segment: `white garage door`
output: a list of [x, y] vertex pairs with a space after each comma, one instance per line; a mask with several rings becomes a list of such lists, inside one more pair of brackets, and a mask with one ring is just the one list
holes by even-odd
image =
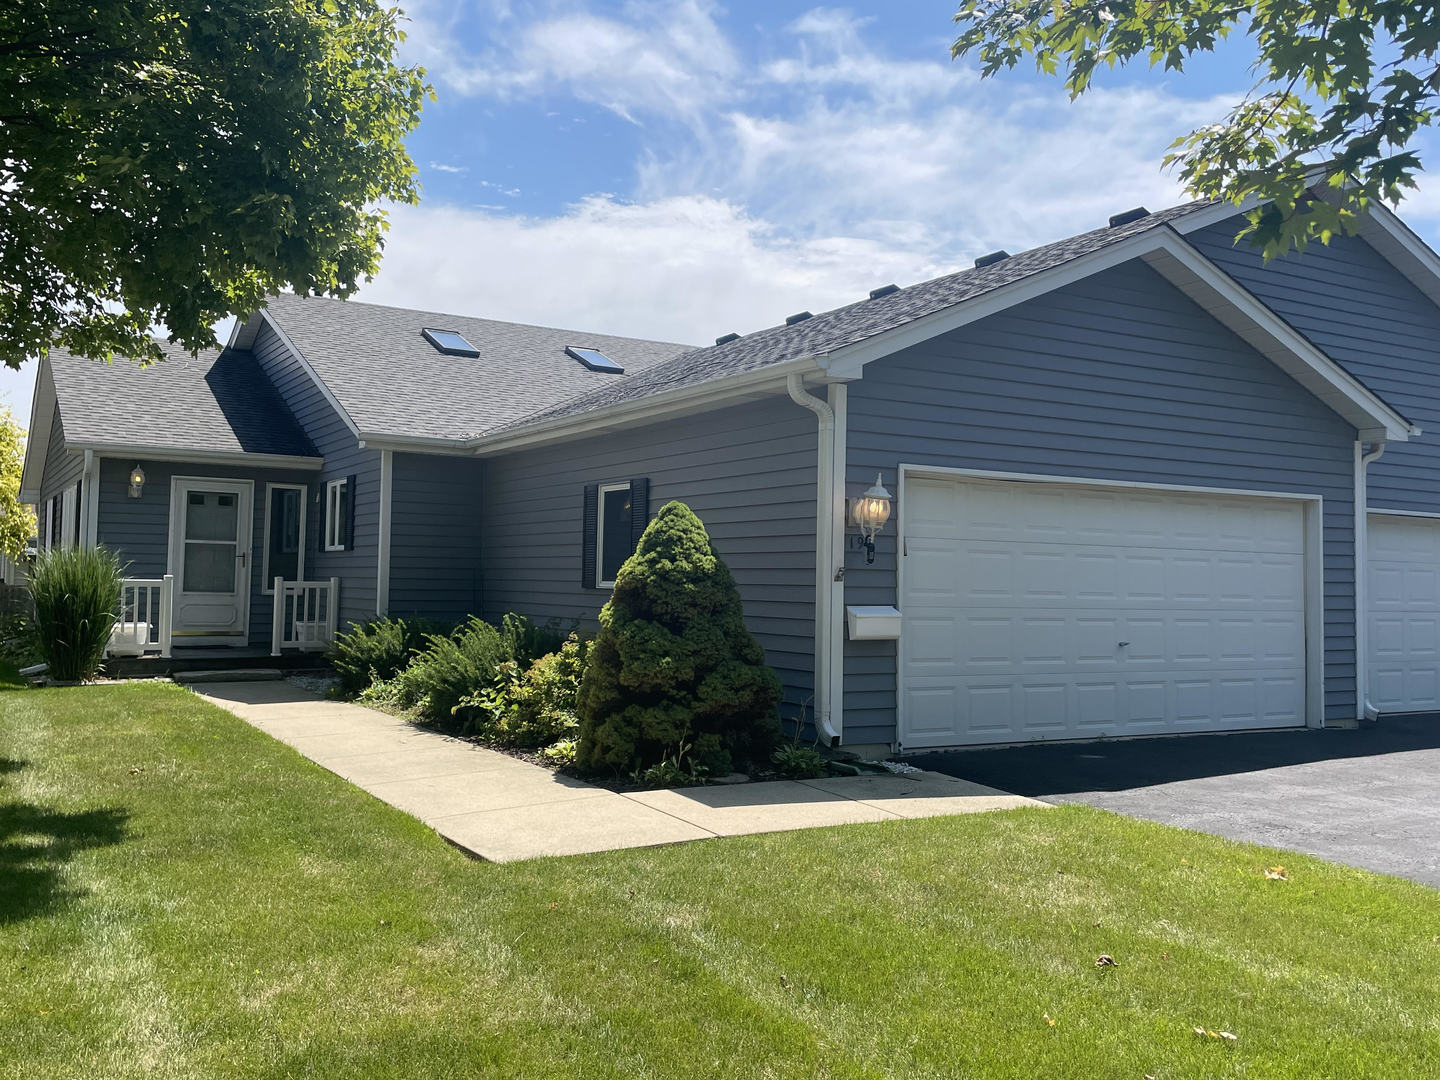
[[1368, 554], [1368, 606], [1369, 698], [1381, 712], [1440, 711], [1440, 520], [1371, 514], [1369, 521]]
[[1278, 499], [1187, 495], [1071, 485], [906, 477], [902, 609], [900, 741], [906, 748], [1297, 726], [1305, 723], [1305, 524], [1302, 504]]

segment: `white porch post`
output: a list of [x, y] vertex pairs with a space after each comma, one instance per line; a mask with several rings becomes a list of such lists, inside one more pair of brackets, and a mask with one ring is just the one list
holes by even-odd
[[284, 579], [280, 576], [275, 576], [273, 583], [273, 590], [274, 600], [272, 616], [272, 656], [280, 657], [284, 628], [284, 606], [285, 602]]
[[160, 612], [159, 643], [162, 657], [167, 658], [171, 657], [173, 632], [174, 575], [166, 573], [162, 579]]

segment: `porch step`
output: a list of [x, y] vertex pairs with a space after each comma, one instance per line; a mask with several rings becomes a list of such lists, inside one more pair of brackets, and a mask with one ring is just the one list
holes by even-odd
[[277, 668], [242, 668], [240, 669], [220, 669], [177, 672], [173, 676], [174, 682], [187, 684], [198, 683], [217, 683], [263, 681], [273, 681], [283, 678], [283, 672]]
[[316, 652], [303, 653], [287, 652], [279, 657], [272, 656], [269, 647], [223, 648], [177, 648], [171, 658], [164, 658], [154, 654], [137, 657], [113, 657], [105, 660], [102, 667], [103, 673], [112, 678], [157, 678], [198, 671], [255, 669], [304, 670], [312, 670], [327, 666], [323, 654]]

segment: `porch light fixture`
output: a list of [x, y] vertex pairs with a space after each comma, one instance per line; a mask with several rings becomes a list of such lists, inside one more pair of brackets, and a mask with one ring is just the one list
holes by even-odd
[[850, 500], [850, 522], [860, 528], [867, 554], [866, 563], [874, 563], [875, 536], [886, 524], [891, 514], [892, 496], [883, 485], [881, 475], [877, 473], [876, 483], [861, 496]]
[[136, 464], [130, 472], [128, 480], [128, 495], [132, 498], [140, 498], [146, 479], [145, 473], [139, 464]]

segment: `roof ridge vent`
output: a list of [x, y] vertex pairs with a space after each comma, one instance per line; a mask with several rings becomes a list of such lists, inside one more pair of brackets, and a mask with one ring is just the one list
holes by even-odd
[[876, 299], [899, 291], [899, 285], [892, 283], [871, 290], [869, 293], [869, 299]]
[[1006, 260], [1011, 257], [1007, 250], [1001, 249], [974, 259], [974, 268], [984, 268]]
[[740, 334], [732, 332], [716, 338], [714, 344], [718, 346], [727, 344], [740, 338]]
[[1108, 220], [1109, 227], [1113, 228], [1128, 224], [1146, 217], [1150, 216], [1150, 212], [1145, 206], [1138, 206], [1111, 216]]
[[812, 313], [808, 310], [793, 314], [787, 317], [785, 321], [787, 327], [809, 319], [813, 317]]

